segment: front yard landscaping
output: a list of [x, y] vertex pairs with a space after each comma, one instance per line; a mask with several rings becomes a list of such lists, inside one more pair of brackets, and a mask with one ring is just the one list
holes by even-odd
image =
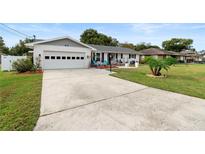
[[197, 97], [205, 99], [205, 65], [203, 64], [179, 64], [177, 65], [169, 67], [172, 68], [167, 72], [163, 70], [161, 74], [165, 74], [168, 76], [165, 78], [151, 78], [146, 75], [151, 73], [149, 68], [148, 65], [140, 65], [139, 68], [135, 69], [113, 69], [114, 73], [115, 71], [116, 73], [110, 75], [120, 78], [152, 87], [166, 90], [174, 92], [183, 94]]
[[25, 74], [27, 73], [22, 74], [18, 74], [15, 72], [0, 72], [0, 130], [33, 130], [34, 127], [38, 119], [40, 112], [40, 100], [41, 92], [42, 78], [42, 74]]

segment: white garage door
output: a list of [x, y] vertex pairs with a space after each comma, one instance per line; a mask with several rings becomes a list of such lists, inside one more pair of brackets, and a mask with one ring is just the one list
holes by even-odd
[[45, 51], [44, 53], [43, 68], [46, 69], [57, 69], [74, 68], [86, 68], [86, 60], [85, 53], [63, 52], [59, 52]]

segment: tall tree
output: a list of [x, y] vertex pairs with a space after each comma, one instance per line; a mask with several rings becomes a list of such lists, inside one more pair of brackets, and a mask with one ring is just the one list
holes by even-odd
[[8, 46], [7, 48], [2, 37], [0, 35], [0, 54], [5, 53], [6, 54], [9, 50]]
[[128, 42], [124, 43], [121, 43], [120, 46], [123, 47], [133, 49], [135, 50], [135, 45], [131, 43], [126, 43]]
[[8, 53], [10, 55], [16, 55], [21, 56], [27, 53], [29, 52], [27, 51], [31, 50], [27, 47], [26, 46], [25, 44], [28, 43], [30, 43], [34, 41], [35, 40], [31, 39], [26, 38], [25, 40], [20, 40], [18, 44], [11, 48]]
[[147, 43], [143, 42], [141, 43], [140, 43], [136, 45], [135, 46], [135, 50], [138, 51], [151, 48], [161, 48], [159, 46], [155, 45], [151, 45], [151, 43]]
[[185, 49], [190, 49], [194, 50], [192, 46], [193, 42], [193, 40], [192, 39], [176, 38], [172, 38], [171, 40], [167, 40], [162, 42], [162, 47], [166, 50], [170, 51], [174, 51], [179, 52]]
[[118, 46], [119, 42], [118, 43], [117, 39], [111, 37], [101, 33], [98, 33], [97, 30], [92, 29], [88, 29], [86, 30], [81, 34], [80, 39], [81, 42], [88, 44], [103, 45]]

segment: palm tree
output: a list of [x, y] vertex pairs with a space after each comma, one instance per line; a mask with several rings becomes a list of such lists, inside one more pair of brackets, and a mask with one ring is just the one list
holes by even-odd
[[161, 71], [163, 69], [167, 71], [169, 71], [167, 70], [171, 67], [170, 66], [175, 64], [176, 63], [176, 59], [172, 57], [170, 57], [162, 59], [157, 59], [152, 57], [148, 57], [146, 58], [145, 59], [145, 64], [146, 62], [149, 66], [151, 71], [154, 76], [160, 76], [161, 74], [160, 70]]

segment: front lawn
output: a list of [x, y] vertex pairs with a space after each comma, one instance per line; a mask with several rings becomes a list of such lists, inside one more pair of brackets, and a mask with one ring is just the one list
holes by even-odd
[[14, 72], [0, 72], [0, 130], [33, 130], [34, 127], [36, 123], [40, 113], [40, 100], [41, 92], [42, 74], [17, 74]]
[[205, 99], [205, 64], [178, 64], [180, 65], [172, 66], [168, 73], [166, 71], [162, 71], [162, 74], [166, 74], [169, 76], [166, 78], [152, 78], [145, 75], [151, 72], [147, 65], [142, 65], [138, 67], [140, 68], [134, 69], [114, 69], [113, 71], [117, 72], [111, 75], [117, 77], [124, 79], [134, 82], [142, 84], [148, 86], [166, 90], [179, 93], [197, 97]]

